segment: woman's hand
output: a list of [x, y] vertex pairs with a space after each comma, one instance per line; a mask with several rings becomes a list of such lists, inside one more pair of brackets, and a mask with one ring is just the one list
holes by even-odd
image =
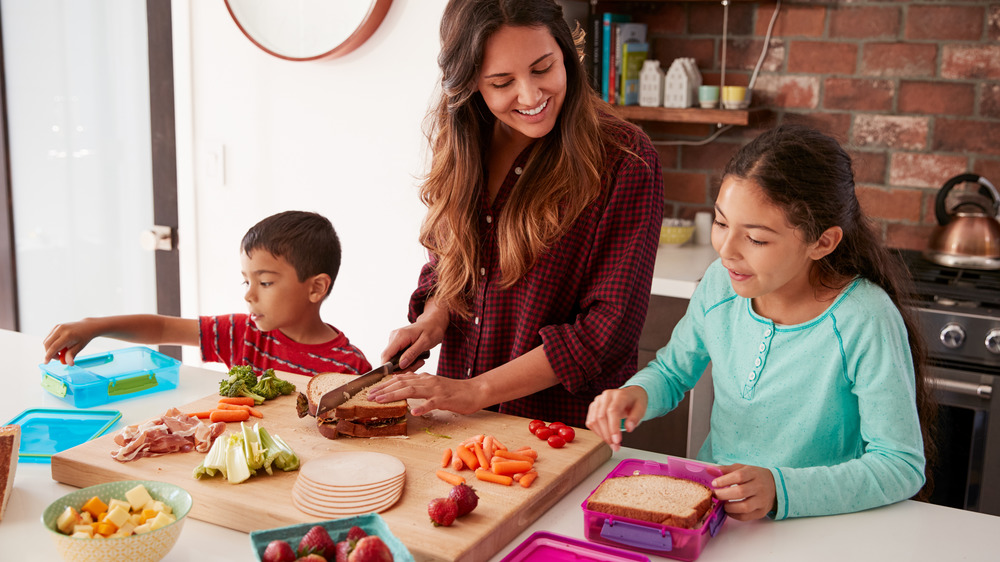
[[382, 353], [381, 362], [385, 363], [398, 352], [405, 349], [399, 360], [399, 368], [414, 371], [423, 365], [423, 361], [415, 362], [420, 354], [433, 348], [441, 343], [450, 321], [448, 312], [437, 307], [432, 299], [425, 302], [425, 310], [414, 323], [391, 332], [388, 345]]
[[585, 425], [597, 434], [616, 451], [620, 448], [622, 438], [621, 433], [622, 419], [626, 431], [631, 432], [638, 426], [645, 412], [648, 401], [648, 397], [644, 389], [638, 386], [629, 386], [622, 389], [610, 389], [597, 396], [589, 407]]
[[771, 471], [762, 467], [734, 464], [720, 467], [723, 475], [713, 479], [714, 494], [718, 499], [726, 502], [724, 507], [728, 515], [737, 520], [744, 521], [760, 519], [766, 516], [768, 512], [776, 510], [776, 487]]
[[98, 334], [98, 329], [90, 319], [56, 325], [50, 332], [43, 342], [45, 353], [43, 362], [47, 363], [54, 358], [58, 357], [64, 364], [73, 365], [75, 356]]
[[411, 413], [418, 416], [436, 409], [451, 411], [460, 414], [471, 414], [490, 404], [481, 404], [477, 399], [485, 394], [476, 389], [477, 379], [459, 380], [423, 373], [406, 373], [393, 376], [388, 382], [377, 385], [371, 388], [368, 395], [369, 400], [381, 403], [412, 398], [425, 399], [423, 403], [411, 408]]

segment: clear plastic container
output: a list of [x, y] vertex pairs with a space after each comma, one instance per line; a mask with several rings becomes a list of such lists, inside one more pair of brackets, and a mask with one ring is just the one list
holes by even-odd
[[65, 365], [55, 360], [39, 365], [42, 376], [41, 385], [45, 390], [78, 408], [87, 408], [111, 402], [176, 388], [178, 384], [180, 361], [143, 346], [138, 346], [99, 354], [77, 357], [73, 366]]
[[[587, 504], [596, 487], [581, 505], [584, 513], [585, 536], [590, 541], [685, 561], [696, 560], [708, 542], [721, 528], [726, 518], [722, 503], [713, 497], [711, 508], [698, 527], [691, 529], [678, 528], [589, 510]], [[642, 474], [663, 475], [691, 480], [710, 487], [710, 483], [718, 473], [711, 474], [707, 471], [714, 465], [671, 456], [666, 464], [646, 460], [624, 459], [604, 479]]]

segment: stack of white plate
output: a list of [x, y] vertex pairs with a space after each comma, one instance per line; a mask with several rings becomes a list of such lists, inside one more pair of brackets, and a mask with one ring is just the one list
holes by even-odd
[[303, 512], [317, 517], [336, 518], [384, 511], [396, 503], [401, 495], [405, 482], [405, 465], [395, 457], [377, 452], [340, 452], [308, 461], [302, 465], [292, 492], [293, 504]]

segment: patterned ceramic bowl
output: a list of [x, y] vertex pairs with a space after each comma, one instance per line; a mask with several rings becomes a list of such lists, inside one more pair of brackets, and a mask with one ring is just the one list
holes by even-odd
[[[161, 560], [174, 546], [183, 526], [184, 521], [192, 506], [192, 499], [189, 493], [181, 487], [164, 482], [132, 480], [101, 484], [77, 490], [60, 498], [47, 507], [41, 517], [42, 522], [49, 531], [62, 558], [69, 562], [105, 562], [109, 561], [152, 562]], [[96, 495], [106, 503], [113, 498], [126, 500], [125, 493], [140, 483], [144, 486], [152, 498], [170, 506], [176, 518], [175, 522], [147, 533], [115, 538], [76, 538], [60, 533], [56, 527], [56, 520], [68, 505], [78, 510], [87, 500]]]

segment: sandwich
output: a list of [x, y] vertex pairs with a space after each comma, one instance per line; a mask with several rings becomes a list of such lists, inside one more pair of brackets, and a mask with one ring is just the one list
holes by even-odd
[[707, 487], [694, 481], [662, 475], [632, 475], [605, 479], [587, 500], [587, 510], [685, 529], [697, 528], [712, 506], [712, 491]]
[[[406, 414], [409, 408], [405, 399], [381, 404], [367, 399], [368, 390], [379, 381], [363, 389], [352, 396], [344, 396], [348, 399], [336, 408], [317, 417], [317, 426], [320, 433], [327, 438], [334, 439], [343, 435], [362, 438], [396, 436], [405, 436], [407, 432]], [[353, 379], [355, 375], [335, 374], [316, 375], [307, 385], [307, 394], [309, 413], [315, 415], [322, 396], [328, 392], [339, 387]]]
[[0, 427], [0, 521], [3, 515], [13, 491], [13, 487], [18, 460], [19, 446], [21, 429], [19, 425], [14, 424]]

